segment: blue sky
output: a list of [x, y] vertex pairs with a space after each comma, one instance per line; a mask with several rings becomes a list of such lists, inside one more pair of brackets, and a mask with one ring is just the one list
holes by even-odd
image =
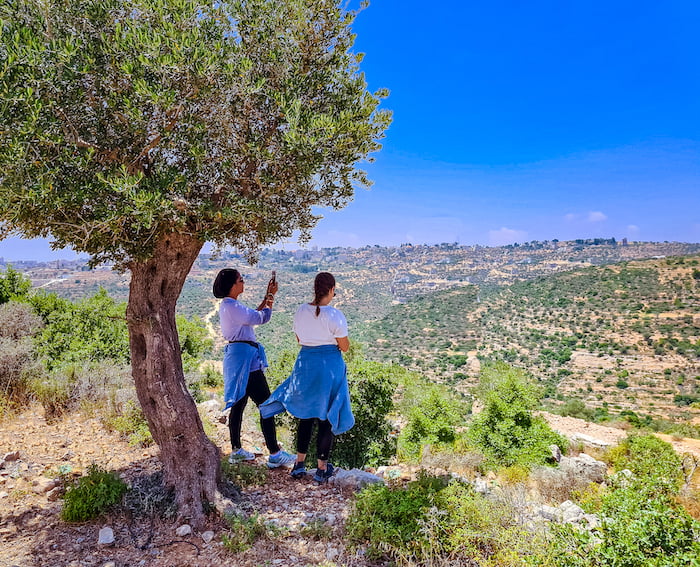
[[[700, 242], [700, 36], [697, 32], [700, 4], [694, 0], [639, 1], [615, 0], [502, 1], [490, 2], [455, 1], [375, 0], [355, 21], [356, 49], [366, 54], [362, 65], [371, 89], [387, 87], [392, 93], [383, 105], [394, 111], [394, 121], [374, 164], [365, 166], [375, 183], [371, 191], [359, 190], [354, 201], [342, 211], [320, 211], [325, 217], [315, 229], [311, 246], [454, 242], [496, 245], [533, 240], [603, 237]], [[45, 242], [0, 241], [0, 256], [11, 259], [49, 255]], [[74, 257], [68, 251], [50, 256]]]

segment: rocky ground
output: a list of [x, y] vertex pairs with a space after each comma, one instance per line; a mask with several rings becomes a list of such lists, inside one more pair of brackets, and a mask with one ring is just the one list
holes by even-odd
[[[256, 514], [275, 527], [270, 537], [259, 539], [249, 550], [233, 553], [225, 548], [222, 539], [228, 528], [221, 521], [213, 522], [200, 532], [178, 536], [176, 531], [180, 526], [164, 519], [138, 520], [119, 513], [86, 524], [70, 525], [60, 519], [61, 500], [54, 480], [62, 472], [83, 473], [92, 462], [118, 473], [129, 482], [150, 478], [159, 470], [156, 448], [133, 448], [115, 434], [107, 432], [97, 418], [74, 414], [48, 425], [39, 406], [33, 406], [19, 416], [0, 424], [0, 456], [8, 456], [0, 473], [0, 567], [117, 567], [136, 566], [159, 567], [230, 565], [243, 566], [274, 565], [335, 565], [367, 567], [373, 564], [360, 553], [346, 546], [343, 540], [343, 527], [352, 502], [352, 493], [337, 483], [318, 486], [309, 479], [294, 482], [284, 470], [267, 471], [262, 456], [256, 462], [265, 478], [261, 485], [243, 488], [235, 503], [248, 515]], [[622, 431], [569, 418], [548, 416], [552, 425], [566, 435], [602, 445], [617, 443], [626, 433]], [[692, 440], [672, 440], [679, 451], [700, 455], [700, 443]], [[100, 530], [109, 527], [115, 536], [112, 543], [99, 543]], [[217, 424], [216, 435], [222, 449], [226, 449], [226, 427]], [[251, 446], [261, 443], [257, 433], [250, 433], [245, 441]]]
[[[350, 495], [336, 485], [318, 486], [310, 479], [295, 481], [283, 470], [268, 471], [261, 456], [255, 462], [267, 477], [263, 485], [244, 488], [235, 503], [247, 514], [256, 514], [276, 527], [274, 537], [260, 539], [251, 549], [234, 554], [225, 549], [221, 537], [228, 529], [222, 522], [214, 522], [201, 532], [178, 537], [176, 530], [180, 526], [164, 520], [139, 521], [121, 514], [80, 525], [70, 525], [60, 519], [61, 499], [56, 497], [54, 480], [60, 471], [84, 472], [92, 462], [118, 473], [129, 482], [152, 475], [158, 471], [157, 448], [142, 449], [131, 447], [115, 434], [107, 432], [97, 418], [88, 418], [75, 414], [51, 424], [45, 422], [41, 408], [37, 406], [0, 425], [0, 456], [17, 452], [17, 459], [8, 461], [0, 472], [0, 567], [113, 567], [140, 566], [157, 567], [229, 565], [320, 565], [330, 562], [346, 565], [366, 566], [371, 564], [347, 549], [340, 536], [350, 504]], [[114, 534], [113, 544], [99, 544], [99, 531], [105, 527], [111, 528]], [[217, 434], [225, 450], [225, 426], [218, 426]], [[246, 441], [251, 447], [259, 440], [251, 433]]]

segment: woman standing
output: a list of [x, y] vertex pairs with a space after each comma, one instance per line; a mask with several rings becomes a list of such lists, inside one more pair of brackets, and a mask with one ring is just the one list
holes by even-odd
[[314, 280], [314, 300], [299, 307], [294, 318], [294, 330], [301, 347], [291, 376], [280, 385], [265, 403], [260, 406], [261, 416], [268, 418], [286, 410], [300, 420], [297, 433], [297, 457], [291, 475], [298, 479], [306, 474], [305, 461], [314, 424], [318, 424], [317, 449], [317, 469], [313, 479], [321, 484], [333, 475], [334, 468], [329, 459], [335, 436], [348, 431], [354, 424], [354, 417], [351, 410], [345, 363], [341, 353], [349, 349], [348, 329], [346, 319], [343, 313], [329, 305], [335, 295], [335, 278], [329, 272], [320, 272]]
[[[266, 323], [270, 320], [274, 296], [279, 287], [273, 277], [268, 284], [265, 297], [257, 309], [253, 310], [240, 303], [237, 299], [244, 290], [244, 280], [236, 269], [223, 269], [218, 273], [213, 286], [214, 297], [222, 298], [219, 311], [222, 336], [229, 342], [225, 345], [223, 366], [225, 411], [230, 408], [229, 427], [232, 452], [228, 461], [232, 463], [256, 459], [255, 455], [241, 447], [241, 428], [243, 413], [250, 397], [258, 407], [271, 395], [263, 370], [268, 367], [264, 347], [256, 341], [254, 326]], [[261, 429], [270, 455], [267, 463], [267, 467], [291, 466], [294, 456], [282, 451], [277, 441], [274, 417], [260, 420]]]

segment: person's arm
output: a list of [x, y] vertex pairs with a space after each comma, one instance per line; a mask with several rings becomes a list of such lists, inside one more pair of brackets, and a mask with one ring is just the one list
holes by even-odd
[[343, 352], [347, 352], [349, 349], [350, 343], [349, 338], [350, 337], [347, 336], [343, 337], [335, 338], [338, 345], [338, 348]]
[[261, 303], [258, 307], [256, 311], [261, 311], [266, 308], [272, 309], [274, 301], [274, 297], [278, 290], [278, 285], [276, 280], [270, 280], [267, 287], [266, 294]]
[[250, 308], [238, 303], [235, 310], [235, 314], [233, 314], [233, 319], [236, 324], [254, 326], [263, 324], [269, 321], [271, 316], [271, 309], [263, 306], [256, 310]]

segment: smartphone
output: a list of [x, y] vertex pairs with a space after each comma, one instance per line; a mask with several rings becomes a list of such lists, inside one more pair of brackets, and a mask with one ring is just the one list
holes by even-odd
[[272, 270], [270, 282], [272, 283], [276, 283], [276, 271], [274, 270]]

